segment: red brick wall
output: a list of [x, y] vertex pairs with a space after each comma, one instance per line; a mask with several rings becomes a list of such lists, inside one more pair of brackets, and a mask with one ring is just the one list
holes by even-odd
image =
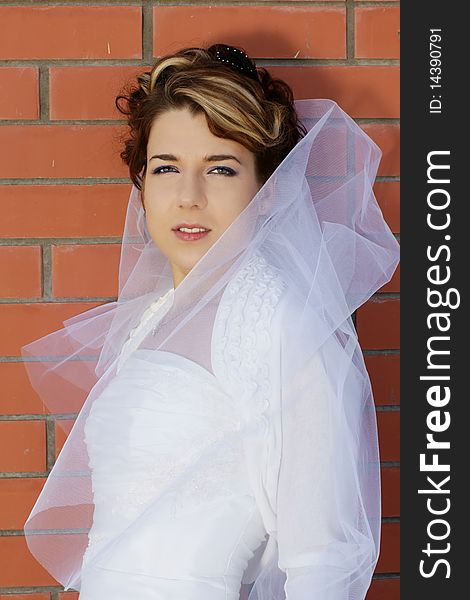
[[[384, 151], [374, 192], [393, 233], [399, 233], [399, 2], [327, 1], [270, 1], [225, 5], [187, 0], [186, 5], [167, 5], [163, 2], [135, 2], [130, 6], [103, 0], [92, 6], [69, 2], [60, 6], [11, 2], [0, 7], [0, 195], [2, 218], [0, 222], [0, 522], [0, 600], [67, 600], [78, 594], [60, 594], [61, 587], [30, 557], [21, 529], [63, 441], [30, 386], [19, 359], [19, 346], [62, 326], [63, 319], [116, 297], [118, 250], [130, 185], [125, 165], [121, 164], [117, 139], [124, 126], [113, 100], [123, 82], [153, 63], [154, 57], [183, 46], [223, 41], [244, 47], [257, 63], [291, 83], [296, 98], [332, 98], [357, 121]], [[367, 600], [398, 600], [399, 593], [399, 273], [357, 312], [357, 328], [373, 383], [378, 413], [383, 483], [383, 525], [381, 555]]]

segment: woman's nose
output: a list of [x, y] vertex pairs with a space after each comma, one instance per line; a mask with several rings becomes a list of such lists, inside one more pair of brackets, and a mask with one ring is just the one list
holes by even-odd
[[199, 177], [196, 174], [192, 175], [188, 173], [182, 176], [178, 193], [178, 202], [180, 206], [188, 207], [196, 205], [203, 208], [207, 202], [206, 196], [203, 184]]

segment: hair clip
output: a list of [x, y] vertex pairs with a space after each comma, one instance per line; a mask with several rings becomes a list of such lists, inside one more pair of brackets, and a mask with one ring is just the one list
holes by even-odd
[[228, 65], [238, 71], [254, 80], [259, 82], [259, 76], [254, 63], [245, 52], [235, 47], [222, 44], [214, 44], [207, 49], [208, 53], [215, 59], [223, 63]]

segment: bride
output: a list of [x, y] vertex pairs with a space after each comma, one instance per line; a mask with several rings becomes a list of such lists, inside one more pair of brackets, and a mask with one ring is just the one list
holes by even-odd
[[373, 396], [351, 314], [392, 276], [398, 261], [398, 244], [383, 219], [372, 190], [381, 152], [368, 136], [331, 100], [294, 100], [289, 85], [257, 67], [240, 48], [218, 44], [206, 48], [187, 48], [163, 57], [116, 101], [130, 125], [121, 156], [128, 166], [132, 185], [122, 242], [118, 300], [65, 320], [63, 328], [22, 348], [29, 377], [52, 414], [74, 413], [75, 423], [24, 528], [30, 550], [65, 588], [80, 591], [80, 600], [240, 600], [364, 600], [380, 552], [380, 467]]

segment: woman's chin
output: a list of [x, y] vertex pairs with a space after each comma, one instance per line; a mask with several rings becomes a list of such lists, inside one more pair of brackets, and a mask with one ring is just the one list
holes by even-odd
[[189, 253], [187, 252], [183, 253], [183, 252], [173, 254], [173, 257], [169, 259], [171, 263], [176, 266], [177, 271], [182, 274], [187, 275], [194, 267], [207, 250], [207, 249], [203, 252], [193, 252]]

